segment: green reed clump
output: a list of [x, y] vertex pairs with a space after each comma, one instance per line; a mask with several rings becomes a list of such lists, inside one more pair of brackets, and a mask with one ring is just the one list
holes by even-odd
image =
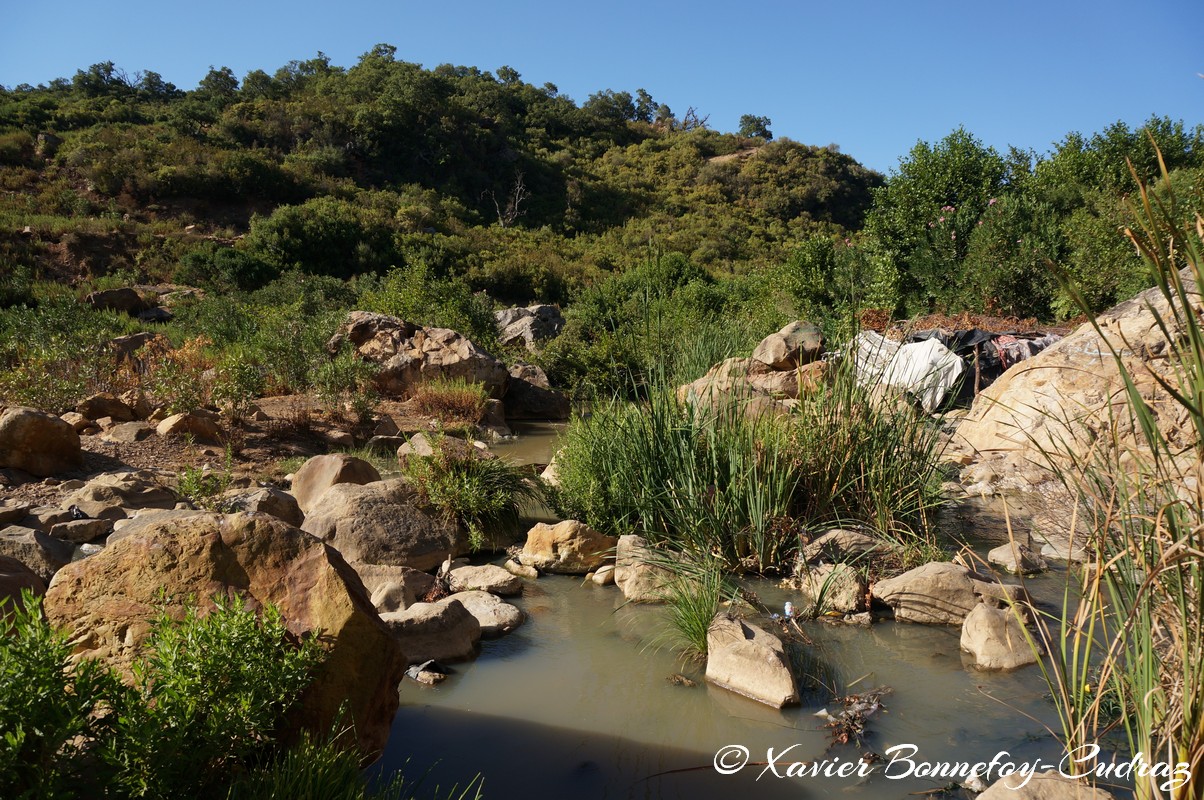
[[[1158, 187], [1142, 185], [1132, 210], [1138, 227], [1126, 232], [1150, 270], [1162, 301], [1147, 305], [1168, 350], [1159, 369], [1123, 357], [1136, 343], [1119, 342], [1096, 323], [1097, 331], [1112, 350], [1126, 404], [1111, 420], [1089, 454], [1075, 453], [1059, 473], [1075, 495], [1095, 556], [1092, 570], [1077, 603], [1068, 601], [1059, 619], [1041, 619], [1037, 634], [1054, 656], [1046, 671], [1068, 748], [1089, 745], [1119, 726], [1131, 754], [1143, 753], [1147, 763], [1164, 762], [1175, 766], [1171, 776], [1134, 779], [1138, 798], [1199, 798], [1204, 791], [1204, 484], [1204, 326], [1199, 315], [1199, 287], [1204, 285], [1204, 219], [1195, 208], [1195, 225], [1187, 224], [1164, 167]], [[1166, 426], [1167, 420], [1178, 420], [1177, 432]]]
[[555, 497], [559, 510], [614, 535], [638, 531], [655, 544], [668, 544], [690, 553], [715, 553], [731, 568], [763, 571], [782, 568], [797, 548], [801, 532], [815, 527], [857, 522], [901, 542], [919, 557], [938, 550], [929, 514], [938, 501], [938, 431], [910, 410], [875, 400], [869, 390], [858, 387], [850, 369], [837, 369], [831, 382], [806, 395], [791, 414], [760, 413], [739, 398], [718, 402], [711, 409], [680, 401], [672, 391], [659, 385], [643, 403], [611, 402], [595, 406], [592, 416], [572, 421], [556, 459], [560, 485]]
[[940, 501], [940, 474], [938, 468], [941, 452], [939, 429], [909, 403], [882, 391], [882, 387], [858, 383], [852, 358], [845, 358], [829, 370], [829, 376], [812, 391], [802, 393], [792, 421], [790, 443], [799, 483], [796, 492], [799, 516], [812, 526], [860, 523], [903, 546], [905, 560], [912, 563], [940, 556], [932, 516]]
[[797, 543], [797, 533], [781, 522], [789, 518], [797, 480], [788, 450], [788, 426], [769, 416], [747, 417], [737, 402], [711, 412], [678, 401], [670, 390], [656, 387], [644, 404], [612, 402], [596, 406], [591, 417], [575, 419], [565, 434], [564, 445], [557, 455], [559, 487], [555, 498], [560, 511], [614, 535], [639, 531], [655, 544], [668, 543], [690, 553], [717, 553], [730, 568], [745, 567], [760, 571], [780, 565]]

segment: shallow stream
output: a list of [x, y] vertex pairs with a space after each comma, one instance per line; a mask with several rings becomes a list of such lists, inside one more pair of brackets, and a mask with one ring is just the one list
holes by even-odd
[[[817, 710], [841, 711], [829, 689], [805, 692], [801, 707], [778, 711], [706, 684], [699, 668], [652, 644], [665, 623], [661, 608], [623, 604], [619, 590], [568, 577], [548, 576], [528, 584], [523, 597], [515, 601], [529, 616], [524, 626], [502, 638], [483, 642], [476, 661], [454, 665], [454, 674], [435, 688], [405, 680], [400, 689], [401, 705], [386, 752], [376, 769], [386, 772], [404, 768], [411, 780], [428, 769], [423, 788], [447, 787], [481, 773], [486, 798], [770, 798], [783, 797], [902, 798], [949, 785], [948, 777], [916, 777], [912, 763], [987, 760], [1006, 751], [1012, 760], [1057, 765], [1061, 748], [1044, 726], [1057, 726], [1040, 671], [1035, 666], [1008, 673], [980, 672], [969, 665], [959, 650], [960, 627], [879, 622], [868, 628], [812, 623], [805, 627], [814, 644], [810, 651], [838, 693], [863, 692], [883, 685], [893, 690], [884, 697], [885, 712], [871, 717], [862, 743], [831, 747]], [[1007, 539], [1006, 530], [992, 508], [960, 509], [946, 519], [979, 553]], [[913, 745], [914, 755], [880, 767], [868, 780], [834, 770], [868, 751], [882, 755], [896, 745]], [[1061, 598], [1066, 572], [1056, 569], [1026, 583], [1035, 599], [1048, 605]], [[749, 584], [768, 606], [779, 608], [790, 595], [768, 580]], [[793, 761], [816, 762], [830, 774], [785, 777]], [[748, 766], [732, 774], [721, 774], [712, 766], [721, 750], [724, 764], [737, 765], [747, 751]], [[515, 458], [546, 463], [546, 453], [530, 446]], [[698, 684], [688, 688], [668, 680], [679, 672]], [[545, 449], [557, 431], [543, 431]]]

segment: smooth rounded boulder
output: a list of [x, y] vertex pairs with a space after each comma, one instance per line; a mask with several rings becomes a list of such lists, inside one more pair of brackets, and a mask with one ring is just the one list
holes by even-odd
[[468, 551], [468, 540], [465, 531], [453, 517], [424, 504], [416, 490], [402, 478], [366, 484], [343, 483], [330, 487], [308, 512], [302, 528], [341, 552], [348, 561], [366, 564], [404, 566], [419, 570], [435, 569], [450, 556], [457, 556]]
[[192, 598], [210, 609], [213, 595], [235, 592], [245, 597], [252, 608], [270, 604], [279, 610], [290, 631], [299, 636], [316, 632], [328, 655], [298, 707], [293, 722], [324, 735], [339, 718], [341, 705], [348, 708], [342, 723], [354, 722], [358, 745], [369, 756], [383, 749], [398, 702], [396, 688], [404, 673], [405, 657], [368, 599], [359, 578], [339, 554], [313, 537], [265, 514], [206, 514], [169, 520], [125, 538], [97, 554], [60, 569], [47, 591], [44, 610], [51, 625], [69, 630], [76, 656], [100, 659], [126, 674], [166, 596], [169, 614], [183, 615], [182, 598]]
[[291, 492], [303, 513], [308, 514], [311, 508], [328, 489], [337, 484], [365, 484], [380, 481], [381, 477], [378, 471], [368, 461], [344, 454], [328, 454], [311, 458], [297, 470], [292, 479]]
[[0, 468], [15, 468], [43, 478], [78, 469], [84, 464], [79, 436], [71, 424], [51, 414], [25, 407], [10, 407], [0, 414]]
[[566, 520], [554, 525], [538, 523], [530, 529], [519, 559], [522, 564], [545, 572], [583, 575], [596, 569], [611, 559], [614, 549], [619, 542], [616, 538], [607, 536], [576, 520]]

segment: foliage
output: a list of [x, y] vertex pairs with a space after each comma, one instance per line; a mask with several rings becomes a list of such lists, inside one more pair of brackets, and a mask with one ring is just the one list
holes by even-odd
[[460, 442], [454, 447], [441, 435], [432, 438], [435, 452], [432, 456], [410, 456], [403, 460], [402, 471], [427, 502], [458, 520], [468, 531], [470, 544], [474, 550], [494, 546], [493, 529], [511, 530], [518, 524], [521, 503], [538, 498], [539, 490], [521, 470], [498, 458], [490, 458], [477, 453], [472, 445]]
[[496, 345], [497, 333], [491, 305], [488, 299], [472, 293], [464, 283], [457, 279], [441, 279], [433, 277], [430, 270], [422, 260], [403, 268], [393, 268], [379, 281], [363, 280], [359, 305], [362, 309], [388, 314], [423, 326], [446, 327], [458, 331], [480, 346], [488, 349]]
[[413, 407], [421, 415], [435, 418], [444, 428], [470, 428], [478, 423], [484, 415], [488, 393], [483, 384], [469, 382], [462, 378], [446, 379], [441, 378], [421, 383], [411, 395]]
[[351, 347], [345, 345], [334, 357], [320, 362], [313, 371], [311, 379], [319, 397], [329, 410], [338, 415], [350, 414], [357, 421], [366, 421], [375, 407], [378, 397], [374, 381], [378, 368], [376, 364], [360, 359]]
[[84, 757], [91, 743], [99, 738], [113, 735], [114, 712], [110, 704], [120, 684], [94, 660], [71, 665], [71, 647], [64, 632], [54, 631], [42, 620], [40, 599], [25, 591], [7, 621], [8, 632], [0, 640], [0, 793], [11, 798], [65, 798], [77, 796], [85, 769]]
[[10, 635], [0, 638], [0, 709], [4, 734], [0, 746], [0, 782], [6, 797], [76, 797], [161, 798], [187, 796], [215, 796], [239, 776], [249, 774], [278, 753], [276, 735], [285, 713], [308, 683], [323, 653], [313, 637], [298, 642], [289, 632], [279, 613], [269, 606], [256, 616], [240, 598], [215, 597], [213, 610], [203, 616], [190, 606], [179, 621], [164, 611], [154, 620], [145, 651], [133, 664], [134, 684], [128, 687], [93, 659], [73, 662], [65, 633], [53, 631], [42, 618], [40, 600], [25, 594], [22, 607], [13, 613]]
[[666, 544], [692, 554], [715, 554], [729, 569], [768, 570], [784, 568], [806, 529], [858, 522], [906, 546], [917, 557], [937, 551], [931, 512], [938, 501], [937, 432], [909, 408], [884, 404], [856, 382], [850, 367], [845, 367], [827, 384], [802, 397], [792, 416], [746, 415], [742, 398], [718, 402], [713, 410], [679, 402], [671, 390], [654, 385], [644, 403], [611, 402], [594, 406], [591, 416], [572, 420], [556, 459], [559, 487], [554, 497], [559, 512], [614, 535], [638, 530], [655, 544]]
[[202, 617], [192, 605], [178, 622], [164, 611], [154, 623], [145, 656], [134, 665], [134, 690], [117, 699], [118, 736], [100, 744], [102, 759], [121, 766], [114, 784], [135, 797], [207, 796], [230, 779], [232, 773], [271, 752], [282, 717], [310, 681], [323, 653], [314, 637], [296, 642], [278, 611], [268, 606], [258, 619], [238, 595], [228, 598], [214, 597], [215, 609]]
[[[1126, 405], [1096, 449], [1060, 474], [1078, 498], [1095, 553], [1094, 566], [1077, 605], [1068, 602], [1060, 620], [1042, 620], [1038, 636], [1055, 656], [1046, 672], [1068, 747], [1092, 743], [1116, 723], [1109, 709], [1118, 704], [1124, 710], [1119, 719], [1130, 752], [1172, 764], [1175, 773], [1157, 780], [1135, 780], [1138, 798], [1191, 798], [1201, 794], [1200, 764], [1204, 762], [1204, 551], [1204, 498], [1196, 478], [1204, 455], [1204, 330], [1195, 308], [1195, 287], [1204, 283], [1204, 220], [1199, 203], [1183, 208], [1165, 164], [1157, 187], [1145, 185], [1136, 165], [1133, 176], [1139, 190], [1133, 213], [1141, 226], [1129, 234], [1167, 305], [1155, 314], [1155, 325], [1168, 340], [1170, 374], [1132, 372], [1115, 347], [1111, 353], [1123, 380]], [[1186, 450], [1170, 440], [1137, 383], [1141, 376], [1156, 381], [1169, 398], [1165, 412], [1181, 416], [1195, 445]], [[1117, 431], [1128, 427], [1138, 436], [1138, 449], [1124, 445]]]
[[638, 531], [654, 544], [667, 543], [690, 554], [714, 553], [728, 567], [763, 571], [783, 565], [797, 543], [797, 533], [789, 523], [798, 477], [791, 467], [786, 426], [767, 415], [748, 420], [737, 402], [713, 414], [679, 402], [670, 391], [656, 387], [642, 406], [615, 401], [595, 406], [590, 417], [572, 420], [557, 456], [558, 488], [553, 498], [563, 517], [580, 519], [611, 536]]
[[667, 613], [666, 628], [653, 642], [670, 646], [683, 657], [697, 661], [705, 661], [708, 650], [708, 635], [712, 623], [724, 604], [736, 601], [739, 595], [738, 587], [728, 575], [722, 562], [709, 554], [686, 554], [669, 552], [652, 556], [650, 564], [667, 570], [672, 576], [660, 592]]

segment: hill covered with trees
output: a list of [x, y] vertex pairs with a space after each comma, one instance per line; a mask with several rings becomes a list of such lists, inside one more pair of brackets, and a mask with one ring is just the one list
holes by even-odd
[[[837, 149], [772, 138], [770, 118], [746, 114], [736, 134], [713, 131], [699, 110], [674, 111], [645, 91], [598, 91], [579, 104], [550, 84], [527, 84], [515, 70], [406, 63], [389, 45], [379, 45], [344, 69], [323, 55], [238, 77], [228, 68], [213, 68], [194, 90], [180, 90], [153, 72], [126, 73], [108, 62], [45, 85], [0, 88], [0, 287], [0, 332], [58, 330], [73, 318], [80, 329], [115, 327], [48, 310], [100, 286], [172, 282], [202, 287], [210, 298], [178, 310], [173, 340], [202, 335], [219, 347], [270, 335], [278, 343], [323, 342], [328, 329], [303, 335], [280, 326], [357, 306], [458, 328], [490, 345], [494, 304], [553, 301], [569, 306], [567, 332], [541, 358], [551, 377], [566, 387], [612, 388], [652, 350], [678, 355], [703, 332], [721, 342], [698, 362], [758, 339], [784, 320], [806, 315], [836, 333], [849, 330], [861, 309], [883, 309], [895, 316], [968, 311], [1062, 320], [1080, 313], [1067, 278], [1092, 308], [1106, 307], [1149, 282], [1125, 233], [1134, 179], [1155, 176], [1160, 149], [1187, 217], [1204, 203], [1204, 130], [1155, 116], [1137, 130], [1119, 122], [1096, 134], [1070, 133], [1047, 152], [989, 148], [963, 128], [934, 143], [918, 142], [889, 177], [870, 170]], [[8, 341], [0, 350], [6, 364], [29, 363], [28, 345]]]

